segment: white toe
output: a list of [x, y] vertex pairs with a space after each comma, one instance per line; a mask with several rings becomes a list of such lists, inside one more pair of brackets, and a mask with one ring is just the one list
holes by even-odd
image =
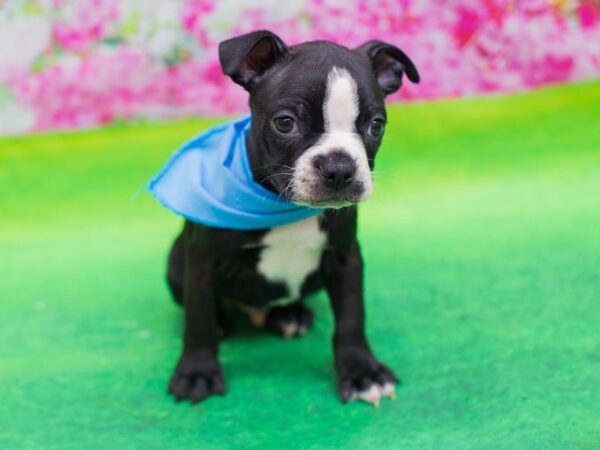
[[371, 404], [377, 407], [379, 406], [381, 398], [388, 397], [395, 400], [395, 388], [394, 384], [390, 383], [385, 383], [383, 386], [376, 384], [371, 385], [368, 389], [361, 391], [355, 391], [350, 398], [349, 401], [357, 400], [357, 399]]
[[380, 386], [380, 393], [381, 397], [388, 397], [394, 400], [396, 396], [394, 384], [390, 383], [386, 383], [382, 386]]
[[370, 403], [375, 406], [379, 406], [381, 395], [380, 389], [378, 385], [373, 384], [366, 390], [358, 392], [357, 398], [368, 403]]
[[280, 325], [279, 324], [282, 333], [285, 338], [290, 338], [296, 335], [298, 331], [298, 327], [296, 323], [293, 322], [289, 323], [281, 322]]

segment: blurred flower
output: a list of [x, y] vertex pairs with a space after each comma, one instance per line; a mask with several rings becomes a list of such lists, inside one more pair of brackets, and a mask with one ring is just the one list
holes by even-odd
[[48, 17], [40, 15], [12, 15], [0, 9], [0, 83], [7, 72], [17, 72], [29, 70], [35, 60], [51, 45], [51, 23]]
[[95, 126], [116, 120], [167, 119], [199, 114], [206, 115], [232, 114], [247, 111], [247, 94], [222, 75], [217, 56], [217, 42], [230, 36], [262, 28], [271, 29], [291, 44], [311, 39], [327, 39], [352, 47], [371, 39], [381, 39], [403, 48], [414, 60], [422, 75], [420, 85], [406, 84], [391, 100], [433, 98], [519, 90], [547, 84], [600, 76], [600, 2], [596, 0], [448, 0], [443, 7], [430, 0], [267, 0], [259, 3], [241, 0], [8, 0], [0, 5], [0, 95], [0, 133], [17, 133], [45, 129]]

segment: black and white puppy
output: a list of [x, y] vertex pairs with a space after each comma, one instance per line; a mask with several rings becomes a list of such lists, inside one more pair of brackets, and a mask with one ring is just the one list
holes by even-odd
[[264, 230], [244, 231], [208, 227], [188, 221], [172, 247], [168, 267], [168, 281], [174, 296], [185, 308], [183, 351], [169, 384], [169, 390], [176, 399], [197, 402], [211, 395], [224, 395], [225, 384], [218, 356], [224, 300], [236, 303], [249, 313], [253, 322], [277, 330], [285, 336], [303, 335], [312, 323], [312, 314], [302, 302], [305, 297], [323, 288], [328, 292], [335, 319], [333, 342], [338, 386], [342, 400], [362, 399], [377, 404], [381, 397], [393, 396], [397, 379], [393, 372], [374, 357], [365, 334], [363, 291], [363, 264], [356, 235], [358, 203], [371, 195], [374, 160], [382, 139], [386, 122], [384, 97], [400, 89], [404, 73], [414, 84], [420, 80], [413, 62], [400, 49], [380, 41], [369, 41], [355, 50], [321, 40], [287, 47], [279, 37], [268, 31], [258, 31], [221, 42], [219, 52], [223, 72], [249, 92], [252, 121], [247, 143], [248, 154], [255, 181], [291, 202], [325, 209], [323, 214], [292, 224]]

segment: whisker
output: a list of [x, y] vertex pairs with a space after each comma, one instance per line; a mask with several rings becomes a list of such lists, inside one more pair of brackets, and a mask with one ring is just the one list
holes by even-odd
[[287, 169], [294, 170], [294, 167], [289, 166], [284, 164], [277, 163], [273, 163], [271, 164], [267, 164], [263, 166], [259, 167], [259, 169], [264, 169], [275, 166], [276, 167], [282, 167]]
[[281, 175], [285, 175], [290, 176], [294, 174], [291, 172], [282, 172], [278, 173], [272, 174], [266, 177], [259, 181], [261, 182], [261, 183], [273, 177]]

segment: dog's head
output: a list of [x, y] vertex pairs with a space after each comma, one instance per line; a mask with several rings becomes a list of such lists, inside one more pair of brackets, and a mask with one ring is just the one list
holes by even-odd
[[222, 42], [218, 49], [223, 72], [249, 92], [252, 118], [249, 146], [254, 178], [291, 202], [316, 207], [338, 208], [354, 204], [368, 197], [372, 190], [372, 172], [376, 153], [381, 143], [386, 123], [384, 97], [400, 89], [404, 73], [413, 84], [419, 81], [417, 69], [405, 53], [393, 46], [379, 41], [370, 41], [353, 50], [325, 41], [308, 42], [289, 47], [276, 35], [267, 31], [257, 31]]

